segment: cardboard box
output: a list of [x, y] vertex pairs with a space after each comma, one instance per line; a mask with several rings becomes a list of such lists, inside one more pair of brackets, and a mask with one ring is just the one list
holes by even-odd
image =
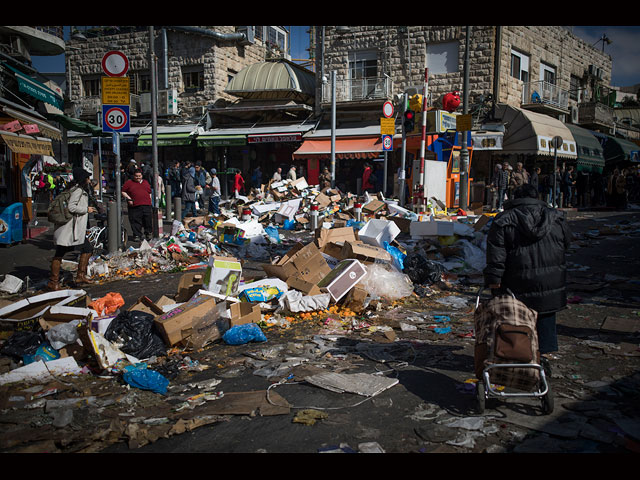
[[187, 338], [194, 349], [199, 349], [212, 342], [221, 338], [224, 333], [230, 328], [229, 324], [229, 320], [222, 315], [225, 309], [223, 304], [217, 304], [213, 310], [194, 315], [191, 321], [192, 326], [191, 331], [191, 335]]
[[235, 302], [230, 304], [229, 308], [230, 312], [230, 326], [232, 327], [238, 325], [250, 323], [259, 323], [261, 320], [261, 310], [259, 305], [246, 302]]
[[364, 263], [374, 263], [377, 261], [383, 261], [388, 262], [392, 260], [391, 255], [385, 249], [357, 241], [358, 242], [345, 242], [342, 250], [341, 257], [344, 259], [356, 259]]
[[452, 222], [446, 221], [431, 220], [433, 221], [412, 222], [410, 228], [410, 234], [412, 237], [429, 236], [450, 236], [454, 234], [454, 226]]
[[184, 302], [190, 299], [193, 295], [196, 292], [203, 287], [204, 277], [203, 273], [190, 272], [184, 274], [179, 281], [175, 298], [175, 302]]
[[88, 303], [88, 299], [85, 290], [60, 290], [58, 291], [48, 292], [23, 299], [1, 308], [0, 309], [0, 320], [15, 322], [32, 319], [36, 319], [42, 315], [51, 305], [82, 307], [86, 307]]
[[356, 260], [349, 259], [341, 262], [326, 276], [317, 285], [330, 293], [333, 300], [337, 302], [343, 297], [366, 275], [367, 271], [363, 264]]
[[235, 295], [238, 290], [242, 273], [242, 265], [235, 257], [210, 256], [208, 266], [205, 273], [203, 285], [205, 290], [225, 295]]
[[217, 309], [216, 298], [205, 295], [201, 295], [195, 297], [178, 307], [155, 318], [155, 323], [168, 346], [172, 346], [177, 344], [191, 335], [193, 326], [193, 321], [200, 319], [209, 314], [214, 314], [214, 310]]
[[320, 288], [313, 282], [308, 281], [295, 275], [286, 280], [286, 282], [288, 287], [293, 289], [298, 290], [308, 295], [316, 295], [322, 293]]
[[158, 306], [147, 297], [143, 296], [138, 299], [137, 303], [130, 307], [128, 311], [136, 310], [151, 314], [155, 316], [163, 314], [164, 312], [162, 308]]
[[356, 241], [358, 238], [353, 227], [343, 227], [339, 228], [318, 228], [315, 232], [316, 243], [321, 250], [327, 243], [332, 242], [334, 243], [346, 241]]
[[236, 225], [231, 223], [223, 223], [217, 227], [218, 237], [219, 241], [223, 243], [231, 244], [236, 245], [243, 245], [247, 242], [244, 237], [245, 231], [240, 228]]
[[296, 276], [302, 279], [315, 284], [331, 271], [330, 267], [322, 256], [320, 251], [314, 243], [310, 243], [306, 245], [298, 244], [291, 249], [275, 264], [263, 264], [261, 268], [269, 275], [280, 279], [286, 282], [291, 277]]
[[358, 235], [359, 240], [367, 244], [379, 247], [384, 248], [384, 242], [391, 243], [400, 233], [400, 229], [393, 221], [378, 219], [371, 219], [359, 230]]
[[369, 215], [373, 215], [382, 210], [386, 205], [385, 203], [379, 200], [373, 200], [368, 203], [362, 207], [362, 212]]
[[365, 303], [368, 296], [368, 293], [365, 288], [360, 285], [356, 284], [349, 292], [345, 297], [344, 306], [350, 309], [354, 312], [358, 313], [364, 310], [366, 303]]

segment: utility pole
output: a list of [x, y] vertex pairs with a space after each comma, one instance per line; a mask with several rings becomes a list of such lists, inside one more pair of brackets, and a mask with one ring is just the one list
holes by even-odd
[[152, 225], [154, 238], [159, 238], [160, 234], [162, 221], [159, 217], [158, 200], [158, 184], [157, 180], [158, 174], [158, 161], [157, 138], [157, 104], [156, 81], [156, 59], [154, 51], [154, 29], [152, 25], [149, 28], [149, 60], [151, 91], [151, 106], [152, 128], [152, 160], [153, 170], [152, 177], [153, 185], [151, 185], [152, 191], [152, 212], [153, 220]]
[[[468, 209], [469, 203], [469, 155], [467, 141], [468, 131], [459, 132], [461, 139], [460, 170], [460, 196], [459, 207], [464, 210]], [[464, 68], [463, 93], [463, 113], [466, 117], [468, 113], [469, 91], [469, 55], [470, 33], [470, 26], [466, 26]]]
[[336, 134], [336, 71], [334, 70], [331, 74], [332, 102], [331, 125], [331, 184], [332, 188], [335, 188], [335, 184], [336, 178], [335, 174], [336, 164], [335, 146]]
[[405, 91], [402, 98], [403, 106], [402, 112], [403, 110], [402, 135], [402, 144], [401, 167], [400, 171], [398, 175], [400, 204], [403, 208], [405, 205], [405, 195], [406, 183], [405, 179], [406, 175], [406, 166], [405, 168], [406, 160], [406, 129], [404, 123], [404, 114], [407, 110], [408, 95]]

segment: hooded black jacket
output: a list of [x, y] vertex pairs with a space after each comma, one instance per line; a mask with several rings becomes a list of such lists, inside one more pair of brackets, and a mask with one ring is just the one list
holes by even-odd
[[542, 314], [555, 312], [566, 307], [566, 272], [565, 253], [570, 244], [572, 236], [564, 212], [547, 207], [544, 202], [530, 198], [519, 198], [505, 204], [505, 211], [495, 217], [488, 233], [486, 255], [487, 264], [484, 270], [485, 285], [500, 284], [503, 291], [508, 288], [515, 296], [529, 307]]

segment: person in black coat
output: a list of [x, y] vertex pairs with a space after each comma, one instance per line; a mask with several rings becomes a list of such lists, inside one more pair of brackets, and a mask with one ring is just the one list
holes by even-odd
[[521, 301], [530, 308], [538, 312], [537, 328], [540, 354], [545, 357], [558, 349], [556, 330], [556, 312], [566, 308], [566, 270], [565, 255], [571, 241], [572, 235], [565, 217], [565, 212], [548, 207], [544, 202], [537, 199], [538, 192], [531, 184], [525, 184], [515, 190], [513, 200], [505, 203], [505, 210], [494, 218], [487, 237], [486, 260], [487, 265], [484, 270], [485, 285], [491, 288], [494, 294], [501, 294], [510, 291]]

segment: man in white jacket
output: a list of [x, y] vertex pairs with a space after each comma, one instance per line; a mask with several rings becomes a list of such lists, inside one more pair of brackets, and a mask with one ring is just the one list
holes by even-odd
[[80, 252], [76, 277], [76, 284], [91, 283], [87, 276], [87, 270], [90, 257], [92, 253], [92, 246], [86, 237], [88, 214], [95, 212], [95, 208], [89, 206], [89, 196], [88, 192], [91, 187], [89, 173], [81, 168], [74, 168], [73, 173], [73, 184], [69, 187], [72, 191], [69, 198], [68, 211], [73, 214], [73, 218], [66, 223], [55, 226], [53, 238], [56, 250], [52, 261], [50, 279], [47, 285], [48, 290], [60, 290], [60, 272], [62, 260], [65, 254], [78, 248]]

